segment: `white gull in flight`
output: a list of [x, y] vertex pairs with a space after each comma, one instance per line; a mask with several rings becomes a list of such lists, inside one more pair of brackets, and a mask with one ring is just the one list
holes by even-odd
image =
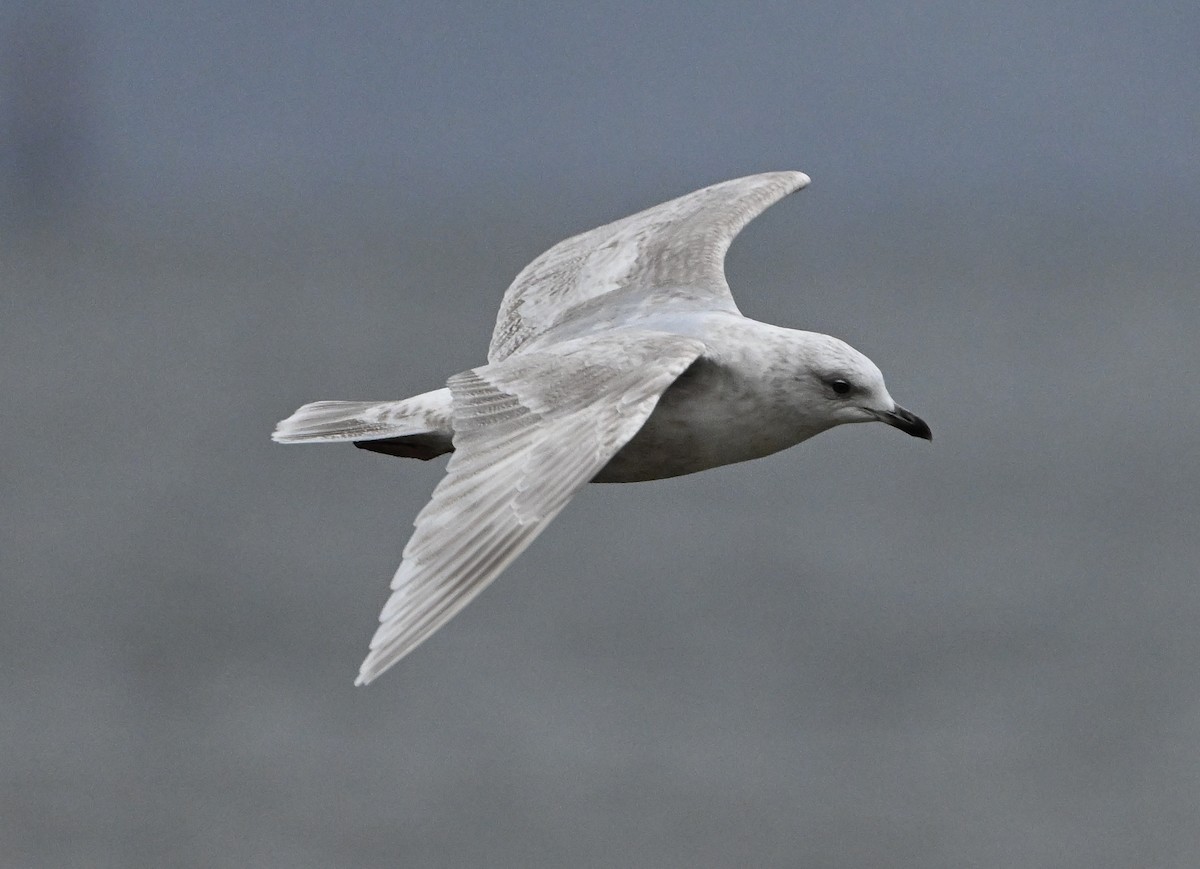
[[426, 459], [452, 452], [444, 477], [419, 515], [355, 684], [367, 684], [405, 656], [465, 606], [520, 554], [586, 483], [656, 480], [766, 456], [841, 424], [881, 421], [919, 438], [932, 439], [928, 424], [893, 401], [874, 362], [835, 337], [762, 323], [742, 316], [734, 301], [722, 267], [731, 242], [747, 223], [780, 199], [810, 183], [806, 174], [792, 171], [760, 174], [719, 183], [558, 243], [521, 270], [503, 297], [485, 365], [449, 377], [446, 387], [400, 401], [324, 401], [307, 404], [278, 424], [272, 439], [282, 443], [346, 442], [389, 455]]

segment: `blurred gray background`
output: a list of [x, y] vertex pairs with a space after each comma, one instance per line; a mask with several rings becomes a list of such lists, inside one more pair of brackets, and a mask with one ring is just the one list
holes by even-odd
[[[5, 406], [0, 474], [0, 865], [7, 867], [724, 867], [1194, 867], [1200, 864], [1200, 349], [1200, 163], [1200, 6], [1188, 3], [261, 3], [2, 4], [0, 9], [0, 382]], [[877, 425], [842, 429], [772, 458], [668, 482], [588, 488], [499, 582], [410, 658], [366, 690], [351, 686], [412, 520], [440, 476], [442, 462], [412, 463], [340, 447], [278, 447], [267, 439], [275, 421], [310, 399], [406, 397], [482, 361], [501, 292], [523, 264], [560, 238], [727, 177], [782, 167], [806, 170], [815, 182], [749, 227], [730, 252], [729, 277], [748, 316], [843, 336], [882, 365], [894, 396], [932, 423], [931, 446]]]

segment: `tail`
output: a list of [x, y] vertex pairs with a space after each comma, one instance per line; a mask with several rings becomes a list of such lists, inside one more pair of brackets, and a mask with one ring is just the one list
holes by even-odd
[[278, 443], [321, 443], [350, 441], [361, 448], [392, 455], [427, 460], [453, 450], [450, 390], [444, 388], [403, 400], [387, 402], [347, 401], [319, 401], [305, 405], [277, 424], [271, 438]]

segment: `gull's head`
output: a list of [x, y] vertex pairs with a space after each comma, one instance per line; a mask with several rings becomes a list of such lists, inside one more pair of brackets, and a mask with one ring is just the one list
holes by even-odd
[[799, 354], [800, 370], [797, 375], [805, 395], [806, 411], [828, 422], [829, 427], [843, 424], [880, 421], [918, 438], [932, 440], [931, 430], [924, 421], [895, 402], [888, 392], [880, 369], [867, 357], [844, 342], [827, 335], [804, 333], [804, 352]]

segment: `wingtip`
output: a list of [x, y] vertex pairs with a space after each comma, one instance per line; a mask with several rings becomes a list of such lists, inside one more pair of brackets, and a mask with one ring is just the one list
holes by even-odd
[[737, 184], [752, 181], [766, 182], [770, 184], [784, 184], [791, 193], [807, 186], [812, 182], [810, 176], [800, 170], [771, 170], [718, 183], [711, 186], [718, 187], [730, 184]]

